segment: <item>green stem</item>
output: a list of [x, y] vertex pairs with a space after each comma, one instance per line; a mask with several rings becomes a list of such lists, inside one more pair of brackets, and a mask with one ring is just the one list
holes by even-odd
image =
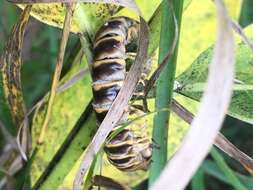
[[192, 179], [191, 184], [191, 190], [203, 190], [205, 189], [204, 180], [204, 172], [202, 168], [200, 167], [199, 169]]
[[224, 173], [225, 175], [228, 179], [230, 184], [237, 190], [246, 190], [246, 188], [237, 177], [233, 171], [228, 166], [223, 158], [215, 148], [213, 148], [210, 153], [213, 158], [218, 166]]
[[[152, 160], [150, 168], [149, 185], [150, 187], [159, 176], [166, 164], [167, 160], [167, 155], [168, 123], [170, 115], [170, 111], [166, 112], [160, 112], [155, 116], [154, 121], [153, 139], [155, 144], [159, 146], [159, 148], [153, 148]], [[175, 51], [172, 57], [162, 72], [157, 82], [156, 97], [156, 110], [160, 110], [169, 107], [172, 97], [176, 66], [177, 58], [177, 51], [178, 47], [176, 47]], [[175, 22], [173, 18], [173, 14], [172, 9], [170, 6], [171, 3], [167, 0], [162, 1], [162, 13], [160, 45], [159, 59], [159, 63], [161, 63], [167, 54], [171, 47], [173, 43], [175, 36]], [[181, 18], [182, 14], [183, 0], [172, 0], [173, 5], [178, 25], [180, 29]]]
[[247, 26], [253, 22], [253, 14], [252, 10], [253, 2], [252, 0], [243, 0], [242, 4], [241, 11], [239, 19], [239, 23], [242, 27], [246, 27]]

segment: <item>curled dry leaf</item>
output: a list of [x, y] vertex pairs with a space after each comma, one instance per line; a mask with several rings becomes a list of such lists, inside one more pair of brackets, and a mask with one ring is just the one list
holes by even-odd
[[232, 22], [232, 26], [235, 32], [237, 32], [240, 36], [243, 42], [248, 45], [249, 49], [250, 47], [252, 51], [253, 49], [253, 43], [247, 36], [241, 27], [237, 22], [233, 21]]
[[169, 62], [169, 61], [172, 57], [176, 48], [178, 41], [179, 33], [178, 22], [175, 13], [172, 3], [170, 3], [170, 6], [173, 17], [175, 30], [175, 34], [172, 45], [170, 48], [170, 49], [165, 57], [162, 62], [154, 72], [150, 78], [146, 86], [145, 85], [144, 94], [144, 98], [148, 98], [147, 97], [150, 91], [159, 77], [161, 73], [164, 69], [165, 67]]
[[233, 79], [234, 73], [234, 42], [231, 27], [231, 22], [227, 14], [227, 12], [221, 0], [215, 0], [218, 20], [218, 36], [215, 48], [214, 56], [210, 66], [207, 86], [201, 104], [199, 112], [195, 118], [190, 129], [177, 153], [173, 157], [151, 189], [164, 189], [164, 187], [169, 185], [170, 189], [176, 190], [184, 188], [207, 154], [218, 133], [221, 126], [229, 104], [232, 92]]
[[86, 150], [86, 154], [82, 160], [81, 165], [77, 174], [74, 181], [74, 190], [79, 190], [81, 187], [83, 179], [95, 155], [99, 150], [108, 135], [124, 113], [124, 109], [127, 107], [128, 103], [131, 98], [138, 81], [139, 81], [143, 67], [143, 63], [147, 60], [148, 36], [148, 27], [145, 21], [140, 17], [140, 31], [139, 47], [136, 59], [130, 70], [122, 87], [110, 109], [105, 118], [101, 124], [98, 130], [91, 143]]

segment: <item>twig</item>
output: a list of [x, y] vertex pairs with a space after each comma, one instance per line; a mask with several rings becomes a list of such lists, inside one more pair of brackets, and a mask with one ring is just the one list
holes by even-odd
[[85, 75], [89, 73], [89, 69], [85, 68], [87, 69], [82, 69], [71, 77], [70, 79], [58, 87], [56, 92], [59, 93], [61, 93], [73, 86], [73, 85], [85, 76]]
[[[224, 152], [229, 156], [236, 160], [244, 166], [249, 172], [253, 171], [253, 159], [246, 154], [240, 150], [227, 139], [226, 138], [225, 136], [220, 133], [219, 132], [215, 140], [214, 145]], [[172, 111], [176, 113], [176, 114], [186, 122], [190, 125], [194, 117], [194, 115], [188, 110], [178, 102], [174, 99], [173, 98], [172, 105]]]
[[49, 121], [51, 116], [52, 108], [58, 85], [58, 84], [60, 77], [63, 64], [64, 56], [69, 34], [70, 32], [70, 27], [72, 19], [73, 13], [74, 8], [73, 3], [68, 3], [66, 4], [67, 12], [65, 18], [63, 30], [62, 38], [60, 46], [59, 55], [58, 53], [57, 63], [54, 74], [53, 79], [50, 96], [49, 98], [48, 105], [45, 117], [41, 131], [38, 141], [38, 144], [42, 144], [44, 140], [44, 138]]

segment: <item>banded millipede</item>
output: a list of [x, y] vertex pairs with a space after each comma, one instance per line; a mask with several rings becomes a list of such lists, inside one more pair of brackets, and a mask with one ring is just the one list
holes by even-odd
[[[138, 38], [139, 26], [138, 22], [126, 17], [116, 17], [105, 23], [98, 31], [95, 37], [93, 49], [93, 63], [91, 67], [93, 81], [92, 86], [94, 99], [93, 103], [93, 107], [95, 111], [98, 125], [100, 125], [121, 88], [126, 76], [126, 61], [131, 53], [128, 52], [128, 47], [132, 45]], [[121, 170], [128, 171], [133, 171], [141, 169], [147, 169], [150, 161], [152, 149], [150, 141], [144, 133], [141, 135], [136, 135], [135, 131], [128, 128], [125, 128], [116, 136], [106, 142], [104, 149], [111, 164], [112, 164]], [[128, 115], [136, 114], [140, 116], [144, 114], [141, 110], [129, 106], [129, 111]], [[119, 127], [116, 127], [112, 130], [114, 131]]]

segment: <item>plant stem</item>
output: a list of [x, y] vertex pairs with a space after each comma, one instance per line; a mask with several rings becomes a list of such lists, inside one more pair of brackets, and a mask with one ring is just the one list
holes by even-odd
[[211, 155], [220, 169], [224, 172], [225, 175], [228, 179], [230, 184], [237, 190], [246, 190], [246, 188], [237, 177], [233, 171], [233, 170], [230, 169], [223, 158], [215, 148], [213, 148], [210, 152]]
[[205, 189], [204, 178], [204, 172], [202, 168], [200, 167], [192, 179], [191, 184], [191, 189], [194, 190], [203, 190]]
[[[150, 187], [158, 177], [165, 166], [167, 161], [167, 148], [168, 130], [168, 126], [170, 115], [170, 111], [166, 112], [160, 112], [155, 116], [154, 121], [153, 139], [155, 144], [159, 146], [159, 148], [153, 148], [152, 160], [150, 168], [149, 185]], [[160, 64], [163, 61], [173, 43], [175, 36], [175, 29], [174, 25], [175, 21], [173, 17], [173, 12], [174, 10], [179, 29], [182, 14], [183, 0], [173, 0], [170, 2], [167, 0], [162, 1], [162, 19], [160, 44], [159, 61]], [[178, 47], [177, 46], [172, 57], [162, 72], [157, 82], [156, 97], [156, 110], [159, 110], [170, 107], [172, 97], [176, 66], [177, 56], [177, 51]], [[173, 3], [173, 10], [171, 6], [171, 5]]]
[[70, 32], [70, 27], [72, 19], [73, 11], [73, 5], [71, 2], [71, 4], [67, 4], [66, 3], [67, 11], [65, 18], [62, 36], [62, 38], [58, 55], [57, 59], [57, 63], [56, 65], [52, 83], [51, 90], [49, 97], [48, 106], [46, 112], [45, 118], [43, 123], [40, 135], [37, 143], [40, 144], [41, 144], [44, 142], [44, 138], [46, 133], [46, 130], [48, 126], [50, 120], [52, 109], [53, 104], [56, 93], [57, 87], [58, 87], [58, 83], [60, 78], [61, 72], [63, 65], [64, 56], [69, 34]]

